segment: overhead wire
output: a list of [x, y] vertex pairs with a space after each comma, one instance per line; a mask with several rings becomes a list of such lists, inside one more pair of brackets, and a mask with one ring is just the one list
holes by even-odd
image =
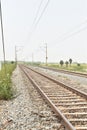
[[[76, 29], [72, 29], [72, 30], [65, 33], [58, 38], [61, 38], [61, 41], [58, 43], [62, 42], [71, 37], [87, 29], [87, 27], [82, 28], [76, 31], [75, 30], [83, 25], [87, 23], [87, 20], [84, 21], [84, 22], [79, 25], [74, 28]], [[48, 6], [48, 5], [50, 1], [51, 0], [48, 0], [41, 13], [39, 17], [38, 16], [41, 6], [43, 2], [43, 0], [41, 1], [39, 6], [35, 17], [33, 23], [33, 29], [32, 34], [34, 32], [37, 26], [45, 11]]]
[[[78, 30], [76, 30], [76, 28], [80, 27], [82, 27], [83, 24], [84, 26], [87, 22], [87, 20], [86, 20], [80, 24], [79, 25], [75, 27], [75, 29], [71, 30], [73, 31], [67, 31], [69, 32], [65, 33], [62, 35], [60, 40], [62, 40], [58, 43], [60, 43], [64, 41], [77, 34], [87, 29], [87, 26], [84, 27]], [[66, 37], [63, 37], [64, 36]]]
[[[48, 0], [41, 13], [40, 13], [39, 13], [44, 0], [41, 0], [40, 4], [39, 5], [35, 16], [33, 22], [31, 26], [31, 31], [29, 35], [28, 36], [28, 41], [31, 39], [32, 35], [35, 30], [35, 29], [37, 26], [39, 22], [45, 11], [48, 5], [50, 0]], [[40, 16], [38, 15], [40, 14]]]
[[[43, 15], [49, 4], [50, 0], [47, 1], [41, 13], [40, 14], [39, 18], [38, 15], [43, 2], [43, 0], [41, 0], [41, 1], [38, 8], [37, 12], [32, 25], [33, 27], [33, 29], [30, 35], [29, 35], [31, 39], [31, 37], [36, 28], [39, 23], [39, 22], [41, 19]], [[28, 39], [29, 41], [29, 38]]]
[[[60, 36], [56, 39], [57, 41], [59, 37], [59, 40], [61, 40], [57, 43], [60, 43], [68, 39], [81, 32], [87, 29], [87, 26], [86, 26], [82, 28], [81, 28], [83, 24], [84, 25], [87, 24], [87, 18], [86, 20], [77, 26], [76, 25], [75, 29], [72, 29], [72, 30], [65, 33]], [[77, 30], [76, 29], [80, 27], [81, 29]]]
[[71, 34], [61, 39], [61, 41], [63, 41], [79, 33], [87, 29], [87, 26], [83, 28], [79, 30], [78, 30], [75, 32], [74, 32]]
[[28, 40], [30, 36], [30, 39], [37, 26], [45, 11], [50, 1], [51, 0], [48, 0], [43, 9], [41, 13], [40, 12], [40, 16], [38, 16], [39, 12], [43, 2], [43, 0], [41, 0], [40, 4], [38, 8], [37, 12], [32, 25], [32, 32], [31, 30], [29, 37], [28, 36]]
[[44, 0], [41, 0], [41, 1], [38, 8], [34, 19], [31, 27], [35, 24], [37, 18], [41, 7]]
[[36, 21], [40, 11], [40, 9], [44, 0], [41, 0], [40, 4], [39, 5], [35, 16], [32, 24], [30, 28], [30, 33], [28, 35], [28, 40], [31, 38], [32, 34], [33, 30], [32, 32], [33, 28], [33, 27]]
[[60, 36], [58, 37], [60, 38], [68, 34], [73, 32], [74, 31], [78, 28], [85, 24], [87, 24], [87, 18], [85, 21], [76, 26], [71, 30], [67, 32], [64, 33]]
[[34, 30], [36, 28], [38, 24], [44, 13], [50, 1], [51, 0], [48, 0], [41, 13], [38, 19], [37, 20], [36, 25], [35, 23]]

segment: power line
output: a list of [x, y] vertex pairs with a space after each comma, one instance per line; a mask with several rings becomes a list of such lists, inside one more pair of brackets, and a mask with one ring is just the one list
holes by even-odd
[[[39, 11], [41, 7], [43, 1], [41, 1], [41, 2], [38, 9], [37, 13], [32, 25], [33, 25], [33, 27], [32, 31], [30, 35], [30, 39], [37, 26], [45, 11], [50, 1], [51, 0], [48, 0], [41, 13], [39, 17], [38, 16], [38, 20], [37, 17], [39, 13]], [[36, 23], [35, 24], [35, 22], [36, 22]]]
[[87, 26], [83, 28], [79, 30], [78, 30], [75, 32], [74, 32], [71, 34], [61, 39], [61, 42], [64, 41], [69, 38], [83, 31], [87, 29]]
[[37, 10], [36, 15], [33, 21], [32, 26], [34, 25], [38, 16], [41, 6], [43, 2], [43, 0], [41, 0], [41, 1]]
[[71, 30], [62, 34], [59, 38], [64, 37], [62, 36], [68, 35], [68, 34], [73, 32], [74, 31], [78, 28], [85, 24], [87, 24], [87, 18], [85, 21], [80, 24], [76, 26]]
[[39, 17], [34, 27], [34, 30], [36, 28], [38, 24], [44, 13], [50, 1], [51, 0], [48, 0], [45, 6], [42, 11], [40, 16]]
[[[82, 28], [76, 31], [76, 29], [87, 23], [87, 20], [84, 21], [85, 21], [75, 27], [75, 29], [72, 29], [71, 31], [67, 32], [60, 36], [61, 39], [60, 40], [62, 40], [58, 43], [65, 41], [67, 39], [87, 29], [87, 27]], [[41, 13], [38, 19], [35, 17], [35, 22], [34, 22], [35, 24], [32, 32], [35, 30], [42, 16], [42, 17], [50, 1], [50, 0], [47, 1], [46, 5], [44, 7], [43, 11]], [[39, 11], [41, 7], [41, 5], [39, 6]], [[41, 3], [40, 4], [41, 4]], [[37, 20], [37, 21], [36, 21]], [[35, 22], [36, 22], [36, 23]], [[73, 32], [74, 31], [74, 32]]]
[[[65, 33], [60, 36], [59, 35], [60, 41], [57, 43], [60, 43], [64, 41], [77, 34], [87, 29], [87, 26], [84, 27], [78, 30], [76, 30], [77, 28], [82, 26], [83, 25], [87, 24], [87, 18], [85, 21], [78, 25], [70, 31], [69, 31]], [[57, 40], [57, 39], [56, 38], [56, 40]]]
[[35, 16], [33, 22], [31, 26], [31, 30], [30, 28], [31, 31], [29, 35], [29, 38], [27, 39], [31, 38], [33, 31], [32, 31], [35, 23], [37, 19], [39, 12], [43, 2], [43, 0], [41, 0], [40, 4], [39, 5]]

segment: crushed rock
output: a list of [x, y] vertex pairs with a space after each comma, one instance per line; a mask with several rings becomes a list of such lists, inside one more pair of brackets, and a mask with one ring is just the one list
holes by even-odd
[[14, 86], [15, 94], [16, 94], [12, 100], [6, 101], [0, 101], [0, 130], [56, 130], [60, 129], [60, 130], [64, 130], [63, 126], [62, 128], [61, 128], [60, 127], [61, 125], [60, 121], [51, 110], [51, 108], [45, 103], [41, 97], [37, 92], [32, 85], [28, 80], [23, 73], [24, 72], [21, 72], [19, 67], [17, 67], [12, 76], [13, 88]]

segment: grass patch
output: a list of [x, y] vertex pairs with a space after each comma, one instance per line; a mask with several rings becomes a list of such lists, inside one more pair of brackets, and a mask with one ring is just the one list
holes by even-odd
[[6, 73], [3, 65], [2, 68], [0, 72], [0, 99], [2, 99], [7, 100], [12, 98], [13, 96], [13, 91], [11, 86], [12, 84], [11, 79], [12, 73], [16, 66], [15, 63], [9, 63], [5, 64], [6, 69]]
[[87, 64], [80, 64], [80, 66], [79, 66], [76, 64], [71, 64], [71, 67], [69, 64], [67, 68], [65, 64], [61, 67], [61, 65], [59, 64], [48, 64], [48, 67], [52, 67], [58, 69], [62, 69], [71, 71], [84, 72], [84, 73], [87, 72]]

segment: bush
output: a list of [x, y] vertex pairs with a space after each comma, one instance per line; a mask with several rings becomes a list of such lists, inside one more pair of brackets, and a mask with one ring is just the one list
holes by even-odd
[[12, 85], [11, 81], [11, 77], [12, 73], [16, 66], [14, 65], [16, 64], [7, 64], [5, 65], [6, 69], [6, 73], [4, 67], [2, 67], [2, 70], [0, 72], [0, 99], [5, 99], [6, 100], [11, 99], [13, 95], [13, 91], [11, 87], [11, 83]]
[[14, 64], [16, 62], [12, 61], [11, 60], [11, 64]]
[[79, 62], [77, 65], [78, 66], [80, 66]]
[[11, 82], [9, 82], [9, 79], [5, 78], [0, 84], [0, 99], [6, 99], [4, 100], [11, 99], [13, 95], [11, 86]]

